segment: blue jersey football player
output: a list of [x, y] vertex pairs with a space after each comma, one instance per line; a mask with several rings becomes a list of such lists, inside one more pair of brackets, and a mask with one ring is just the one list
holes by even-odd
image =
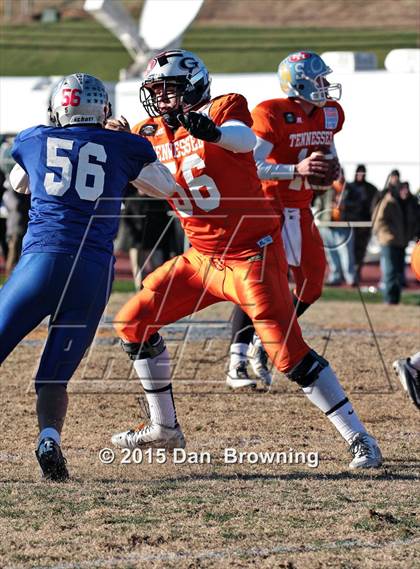
[[37, 411], [40, 434], [36, 454], [45, 478], [62, 481], [68, 478], [66, 463], [60, 448], [60, 436], [66, 413], [68, 401], [66, 386], [92, 341], [109, 296], [113, 275], [113, 240], [117, 232], [122, 194], [129, 181], [142, 192], [157, 197], [169, 197], [176, 189], [170, 172], [158, 161], [151, 145], [146, 139], [128, 133], [104, 129], [105, 124], [110, 115], [108, 96], [103, 83], [96, 78], [82, 73], [66, 76], [58, 84], [51, 95], [49, 113], [54, 127], [38, 126], [23, 131], [16, 138], [12, 153], [17, 163], [10, 174], [11, 185], [16, 191], [31, 194], [30, 222], [24, 239], [21, 259], [0, 292], [0, 365], [21, 340], [45, 318], [49, 316], [49, 332], [36, 375]]

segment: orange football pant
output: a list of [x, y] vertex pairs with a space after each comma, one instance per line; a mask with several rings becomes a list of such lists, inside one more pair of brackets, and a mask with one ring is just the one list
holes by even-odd
[[298, 299], [307, 304], [313, 304], [322, 294], [323, 284], [327, 265], [323, 242], [317, 227], [314, 222], [313, 214], [309, 208], [300, 209], [300, 223], [302, 247], [301, 252], [301, 261], [298, 267], [292, 266], [290, 267], [294, 276], [295, 284], [294, 294]]
[[223, 301], [231, 301], [241, 306], [253, 321], [256, 331], [275, 366], [282, 372], [288, 371], [300, 361], [308, 352], [310, 348], [304, 341], [296, 318], [287, 280], [287, 267], [280, 236], [273, 243], [260, 250], [260, 254], [245, 260], [222, 260], [206, 256], [191, 247], [186, 253], [168, 261], [158, 268], [143, 281], [143, 289], [127, 302], [116, 316], [114, 326], [121, 339], [127, 342], [142, 343], [163, 326], [176, 321], [210, 305]]

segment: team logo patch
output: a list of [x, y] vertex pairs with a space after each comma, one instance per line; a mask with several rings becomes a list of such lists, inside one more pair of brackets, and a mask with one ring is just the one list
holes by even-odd
[[140, 135], [148, 137], [148, 136], [154, 136], [157, 130], [157, 125], [153, 124], [147, 124], [143, 126], [142, 126], [140, 130]]
[[291, 124], [296, 123], [296, 115], [292, 112], [285, 112], [284, 114], [284, 118], [286, 123]]
[[339, 117], [337, 108], [333, 107], [326, 107], [322, 110], [324, 111], [325, 123], [325, 128], [331, 130], [335, 129], [337, 126]]
[[272, 243], [273, 243], [273, 237], [272, 239], [271, 235], [268, 235], [266, 236], [265, 236], [258, 241], [257, 240], [257, 245], [261, 248], [263, 248], [268, 245]]

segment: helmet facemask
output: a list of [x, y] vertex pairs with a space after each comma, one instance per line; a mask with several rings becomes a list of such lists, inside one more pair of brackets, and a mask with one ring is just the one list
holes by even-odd
[[166, 123], [173, 128], [177, 128], [179, 124], [177, 117], [180, 113], [186, 113], [207, 103], [210, 99], [210, 80], [207, 70], [202, 62], [193, 54], [184, 50], [172, 50], [160, 54], [152, 59], [146, 72], [146, 77], [140, 88], [140, 100], [150, 118], [162, 116]]
[[168, 113], [172, 114], [176, 112], [178, 114], [183, 111], [182, 100], [185, 89], [186, 79], [166, 78], [162, 80], [150, 81], [146, 80], [140, 88], [140, 100], [144, 108], [151, 118], [162, 116]]
[[330, 84], [326, 78], [326, 72], [313, 78], [301, 74], [295, 85], [289, 84], [289, 87], [295, 97], [302, 99], [318, 107], [323, 107], [330, 100], [338, 101], [341, 97], [342, 86], [338, 83]]
[[328, 100], [332, 100], [336, 101], [340, 100], [342, 87], [340, 83], [336, 83], [332, 84], [326, 79], [326, 74], [331, 72], [330, 70], [325, 74], [321, 74], [314, 78], [304, 77], [314, 85], [314, 89], [310, 95], [310, 102], [317, 106], [321, 107], [325, 105]]

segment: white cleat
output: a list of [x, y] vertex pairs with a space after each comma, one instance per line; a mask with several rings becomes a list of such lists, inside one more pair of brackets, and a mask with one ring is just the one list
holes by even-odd
[[161, 448], [171, 450], [178, 448], [185, 448], [186, 445], [184, 436], [179, 425], [174, 428], [167, 427], [157, 424], [152, 423], [148, 425], [141, 423], [137, 428], [113, 435], [111, 439], [112, 444], [120, 448], [127, 448], [133, 450], [136, 448]]
[[249, 362], [250, 362], [253, 372], [257, 377], [257, 378], [261, 380], [265, 387], [270, 388], [272, 381], [272, 376], [268, 367], [268, 357], [260, 339], [257, 337], [250, 345], [247, 353]]
[[226, 383], [229, 387], [233, 389], [244, 388], [256, 389], [256, 380], [250, 378], [248, 374], [246, 362], [240, 362], [237, 367], [229, 370], [226, 379]]
[[350, 447], [350, 451], [354, 458], [349, 465], [350, 469], [367, 468], [379, 468], [382, 464], [382, 455], [378, 445], [376, 439], [367, 433], [357, 433], [353, 438]]
[[420, 410], [420, 372], [410, 365], [410, 358], [405, 359], [400, 359], [393, 362], [393, 367], [404, 389], [416, 407]]

